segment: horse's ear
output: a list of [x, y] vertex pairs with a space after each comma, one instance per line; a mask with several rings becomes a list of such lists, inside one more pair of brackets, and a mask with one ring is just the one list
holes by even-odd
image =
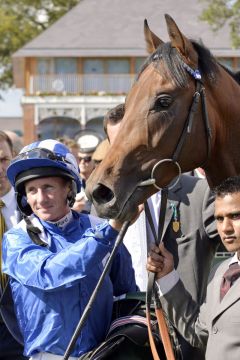
[[158, 46], [164, 43], [161, 39], [152, 32], [149, 27], [148, 24], [147, 20], [145, 18], [144, 23], [144, 33], [146, 45], [147, 52], [150, 54], [151, 54], [156, 50]]
[[185, 37], [179, 29], [174, 20], [167, 14], [165, 14], [165, 17], [167, 25], [168, 33], [171, 41], [172, 47], [175, 47], [181, 54], [185, 59], [188, 64], [197, 67], [198, 61], [198, 56], [190, 40]]

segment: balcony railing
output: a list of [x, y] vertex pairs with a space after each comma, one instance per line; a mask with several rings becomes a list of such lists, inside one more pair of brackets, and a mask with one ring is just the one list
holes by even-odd
[[31, 75], [30, 80], [29, 92], [31, 95], [42, 94], [74, 94], [87, 95], [110, 94], [126, 94], [129, 90], [135, 78], [135, 75], [127, 74], [89, 74], [85, 75], [71, 74], [52, 74], [50, 75]]

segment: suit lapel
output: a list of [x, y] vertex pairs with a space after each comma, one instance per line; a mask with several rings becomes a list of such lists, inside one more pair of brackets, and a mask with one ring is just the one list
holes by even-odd
[[235, 289], [240, 289], [240, 278], [238, 278], [234, 284], [229, 290], [220, 303], [220, 288], [222, 280], [223, 275], [228, 268], [229, 266], [229, 261], [226, 261], [221, 268], [221, 271], [220, 271], [215, 274], [214, 281], [214, 289], [217, 289], [217, 291], [213, 291], [213, 295], [212, 293], [213, 298], [212, 303], [214, 304], [213, 315], [212, 321], [228, 308], [238, 300], [239, 300], [240, 296], [240, 291]]
[[180, 198], [179, 191], [182, 187], [181, 181], [181, 177], [179, 181], [174, 188], [171, 190], [169, 190], [168, 195], [166, 212], [164, 225], [163, 234], [163, 238], [164, 236], [166, 231], [172, 218], [173, 218], [173, 207], [179, 208], [178, 207], [178, 206], [180, 202]]

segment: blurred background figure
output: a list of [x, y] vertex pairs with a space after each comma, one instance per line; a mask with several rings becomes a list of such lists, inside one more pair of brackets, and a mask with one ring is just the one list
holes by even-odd
[[94, 169], [95, 165], [93, 160], [92, 157], [94, 150], [95, 152], [95, 147], [94, 149], [90, 148], [80, 148], [78, 154], [78, 162], [79, 164], [80, 174], [82, 181], [82, 185], [84, 189], [86, 186], [86, 182], [89, 177]]
[[78, 154], [79, 150], [80, 150], [79, 145], [76, 141], [66, 136], [62, 136], [64, 137], [60, 137], [56, 140], [62, 143], [68, 147], [71, 152], [75, 157], [77, 161], [77, 163], [79, 162], [78, 158]]
[[13, 157], [17, 156], [22, 148], [23, 148], [23, 141], [21, 137], [14, 132], [9, 130], [4, 130], [4, 132], [10, 139], [12, 143], [13, 149]]
[[94, 163], [95, 167], [104, 159], [108, 152], [110, 147], [110, 144], [108, 139], [105, 139], [98, 145], [92, 156], [92, 159]]
[[82, 181], [82, 185], [81, 192], [76, 195], [75, 202], [72, 208], [74, 210], [78, 212], [84, 213], [88, 213], [89, 215], [91, 208], [91, 203], [88, 199], [85, 194], [85, 189], [87, 180], [91, 174], [95, 167], [94, 161], [93, 161], [92, 157], [94, 152], [96, 148], [96, 146], [92, 147], [93, 146], [86, 147], [79, 148], [78, 155], [78, 161], [80, 173], [80, 176]]
[[96, 138], [92, 137], [87, 137], [82, 141], [80, 140], [79, 144], [78, 159], [80, 174], [82, 181], [82, 188], [81, 192], [76, 195], [75, 202], [72, 209], [78, 212], [87, 213], [91, 212], [92, 203], [88, 199], [85, 194], [86, 183], [89, 177], [96, 166], [101, 162], [108, 152], [110, 145], [108, 139], [102, 140], [100, 143], [100, 138]]
[[67, 146], [71, 152], [75, 157], [79, 166], [81, 179], [82, 179], [82, 187], [81, 192], [76, 194], [75, 202], [72, 209], [78, 212], [90, 213], [91, 204], [87, 198], [84, 191], [87, 178], [89, 177], [94, 168], [94, 163], [92, 159], [92, 155], [95, 148], [90, 147], [88, 148], [81, 148], [78, 142], [66, 136], [57, 138], [57, 140]]
[[[4, 290], [6, 288], [7, 280], [5, 276], [2, 272], [2, 241], [3, 233], [17, 224], [21, 219], [21, 214], [17, 207], [17, 203], [15, 197], [15, 192], [7, 178], [6, 171], [14, 155], [13, 145], [11, 140], [6, 131], [0, 131], [0, 294], [1, 302], [5, 296], [4, 302], [9, 304], [9, 313], [14, 315], [14, 310], [12, 307], [11, 302], [7, 294]], [[14, 336], [14, 331], [4, 323], [7, 317], [6, 311], [1, 307], [0, 312], [0, 360], [21, 360], [28, 359], [23, 354], [23, 347], [17, 341]]]
[[109, 142], [107, 139], [100, 142], [100, 138], [92, 136], [83, 135], [83, 137], [78, 141], [72, 139], [66, 136], [61, 137], [57, 138], [57, 140], [67, 146], [71, 152], [75, 157], [79, 166], [80, 174], [82, 182], [82, 187], [81, 192], [77, 193], [74, 204], [72, 209], [78, 212], [86, 213], [90, 213], [91, 209], [91, 202], [87, 198], [85, 194], [86, 181], [89, 177], [97, 164], [101, 162], [106, 154], [109, 148]]

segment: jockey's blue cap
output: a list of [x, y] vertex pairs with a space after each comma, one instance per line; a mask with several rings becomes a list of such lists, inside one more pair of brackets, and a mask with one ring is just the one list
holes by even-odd
[[65, 145], [55, 140], [47, 139], [48, 140], [38, 141], [26, 146], [22, 149], [18, 156], [12, 160], [7, 170], [7, 175], [10, 182], [15, 189], [21, 184], [22, 185], [26, 181], [36, 178], [54, 176], [58, 176], [68, 178], [75, 182], [77, 192], [80, 192], [81, 186], [81, 179], [77, 162], [74, 156]]

